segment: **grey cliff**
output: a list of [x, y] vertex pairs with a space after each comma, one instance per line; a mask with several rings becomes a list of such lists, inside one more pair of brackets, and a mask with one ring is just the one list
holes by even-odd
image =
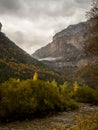
[[[82, 22], [78, 24], [69, 26], [65, 29], [60, 32], [56, 33], [53, 37], [53, 41], [44, 47], [43, 47], [35, 52], [36, 53], [32, 54], [33, 57], [39, 60], [41, 59], [44, 62], [52, 65], [56, 67], [60, 67], [69, 66], [73, 67], [78, 66], [79, 68], [79, 63], [82, 63], [84, 59], [85, 64], [87, 64], [87, 62], [84, 51], [84, 47], [88, 44], [89, 44], [89, 39], [92, 35], [90, 31], [92, 26], [93, 21], [88, 21], [86, 22]], [[54, 58], [54, 60], [45, 60], [49, 58], [52, 59]], [[79, 61], [83, 60], [82, 61], [82, 62]], [[49, 62], [46, 62], [47, 61]]]

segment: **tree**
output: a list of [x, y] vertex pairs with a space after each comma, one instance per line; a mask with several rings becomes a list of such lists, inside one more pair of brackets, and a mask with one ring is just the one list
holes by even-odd
[[91, 8], [89, 12], [88, 11], [86, 15], [89, 21], [90, 20], [92, 21], [92, 25], [90, 29], [91, 36], [89, 40], [89, 44], [85, 47], [85, 52], [88, 57], [92, 58], [92, 61], [94, 61], [92, 65], [89, 65], [85, 68], [88, 70], [87, 73], [88, 76], [86, 81], [88, 81], [88, 83], [91, 83], [87, 85], [91, 85], [93, 87], [94, 87], [98, 88], [98, 66], [97, 68], [98, 60], [98, 0], [93, 0], [93, 3]]
[[76, 92], [78, 90], [79, 86], [77, 82], [75, 81], [73, 85], [73, 91]]
[[93, 0], [93, 3], [92, 3], [90, 11], [89, 12], [88, 11], [86, 15], [88, 19], [97, 19], [98, 21], [98, 0]]
[[98, 56], [98, 0], [93, 0], [93, 3], [91, 8], [89, 12], [88, 11], [86, 15], [88, 19], [89, 20], [93, 20], [93, 23], [91, 29], [90, 29], [93, 36], [91, 37], [89, 41], [89, 45], [87, 47], [86, 45], [85, 51], [88, 56], [95, 56], [93, 57]]
[[38, 80], [38, 75], [35, 71], [33, 78], [34, 81]]

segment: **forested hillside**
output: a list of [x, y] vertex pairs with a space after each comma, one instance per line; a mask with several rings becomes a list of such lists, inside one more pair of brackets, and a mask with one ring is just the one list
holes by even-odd
[[5, 34], [1, 32], [0, 33], [0, 74], [1, 72], [0, 77], [0, 82], [2, 82], [9, 79], [10, 78], [14, 77], [17, 78], [23, 79], [32, 78], [33, 74], [36, 72], [38, 73], [39, 77], [39, 79], [50, 80], [55, 79], [62, 82], [64, 80], [62, 80], [63, 78], [57, 73], [51, 70], [50, 69], [40, 62], [34, 59], [28, 54], [20, 48], [13, 42], [7, 38]]

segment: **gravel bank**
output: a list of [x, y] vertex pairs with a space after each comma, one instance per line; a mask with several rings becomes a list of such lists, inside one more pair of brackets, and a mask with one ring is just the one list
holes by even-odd
[[97, 106], [93, 106], [88, 104], [80, 104], [79, 110], [75, 111], [77, 110], [69, 112], [62, 112], [58, 113], [55, 115], [49, 116], [51, 117], [46, 117], [42, 119], [35, 119], [28, 121], [30, 120], [27, 120], [20, 122], [19, 121], [5, 124], [0, 124], [0, 130], [48, 130], [46, 129], [52, 126], [54, 126], [59, 129], [62, 124], [69, 128], [70, 127], [77, 124], [76, 119], [78, 116], [82, 116], [89, 115], [96, 112], [98, 109], [98, 107]]

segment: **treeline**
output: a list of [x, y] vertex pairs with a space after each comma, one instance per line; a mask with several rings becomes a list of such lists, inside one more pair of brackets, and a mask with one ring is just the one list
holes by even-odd
[[1, 84], [0, 85], [0, 117], [1, 121], [10, 121], [20, 119], [20, 120], [23, 119], [29, 118], [46, 116], [46, 115], [60, 111], [67, 111], [72, 110], [78, 108], [78, 103], [76, 102], [84, 102], [88, 103], [97, 104], [98, 106], [98, 90], [95, 90], [91, 88], [84, 86], [79, 86], [76, 81], [74, 84], [71, 84], [66, 82], [62, 85], [58, 85], [54, 79], [52, 82], [46, 81], [42, 81], [37, 79], [35, 74], [35, 77], [32, 79], [24, 80], [20, 81], [20, 79], [10, 79], [7, 81]]

